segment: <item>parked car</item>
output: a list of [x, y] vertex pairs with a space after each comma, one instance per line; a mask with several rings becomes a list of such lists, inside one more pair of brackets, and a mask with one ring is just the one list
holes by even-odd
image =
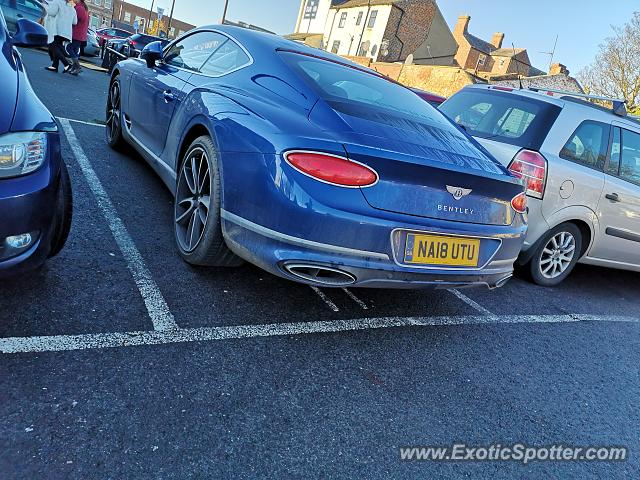
[[150, 163], [175, 196], [174, 229], [177, 249], [184, 260], [194, 265], [235, 266], [246, 260], [284, 278], [314, 285], [399, 288], [479, 286], [501, 287], [510, 277], [526, 231], [524, 186], [516, 178], [443, 115], [425, 102], [416, 102], [413, 91], [338, 56], [275, 36], [230, 26], [198, 28], [162, 49], [160, 43], [151, 43], [142, 51], [141, 58], [121, 61], [113, 71], [107, 103], [107, 141], [114, 149], [130, 144]]
[[41, 2], [34, 0], [0, 0], [0, 7], [3, 12], [8, 30], [11, 34], [15, 32], [17, 27], [17, 21], [21, 19], [31, 20], [36, 22], [45, 16], [44, 8]]
[[624, 103], [615, 100], [613, 109], [605, 108], [586, 101], [591, 97], [568, 92], [527, 90], [495, 86], [473, 86], [461, 90], [441, 106], [441, 110], [462, 126], [513, 173], [522, 177], [527, 186], [529, 213], [529, 230], [519, 262], [524, 265], [536, 283], [547, 286], [557, 285], [569, 275], [577, 262], [622, 269], [640, 271], [640, 122], [625, 115]]
[[123, 42], [122, 47], [126, 51], [122, 52], [126, 54], [130, 57], [138, 57], [146, 45], [153, 42], [160, 42], [163, 48], [170, 43], [169, 41], [163, 38], [145, 34], [138, 33], [129, 37]]
[[88, 29], [87, 46], [83, 47], [81, 52], [82, 56], [91, 56], [95, 57], [100, 55], [100, 50], [101, 50], [99, 42], [96, 31], [92, 29]]
[[107, 42], [113, 39], [123, 39], [129, 37], [134, 33], [128, 31], [116, 28], [103, 28], [96, 31], [98, 39], [99, 46], [101, 47]]
[[55, 120], [34, 93], [30, 85], [19, 53], [14, 47], [42, 46], [47, 44], [47, 31], [41, 26], [26, 19], [19, 19], [16, 24], [16, 33], [11, 37], [8, 32], [3, 15], [0, 10], [0, 50], [4, 53], [0, 57], [0, 83], [4, 100], [0, 104], [0, 274], [4, 276], [42, 265], [48, 257], [56, 255], [64, 246], [70, 229], [72, 210], [72, 194], [68, 173], [61, 155], [59, 135]]
[[437, 107], [443, 103], [446, 99], [446, 98], [436, 94], [430, 92], [415, 88], [410, 89], [425, 101], [431, 104], [432, 106]]

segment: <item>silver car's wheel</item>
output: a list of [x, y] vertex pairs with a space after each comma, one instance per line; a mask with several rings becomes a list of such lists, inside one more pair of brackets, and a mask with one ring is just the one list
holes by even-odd
[[581, 231], [575, 223], [564, 223], [554, 228], [536, 243], [529, 265], [529, 272], [534, 282], [543, 286], [554, 286], [562, 282], [572, 271], [581, 255], [583, 238]]
[[562, 231], [552, 237], [543, 249], [539, 263], [540, 272], [542, 276], [548, 279], [555, 279], [564, 273], [570, 266], [576, 253], [576, 242], [574, 237], [570, 232]]
[[182, 249], [188, 253], [196, 249], [202, 238], [208, 220], [211, 200], [211, 174], [207, 155], [203, 148], [197, 147], [189, 151], [190, 155], [183, 164], [178, 181], [176, 196], [175, 219], [176, 237]]

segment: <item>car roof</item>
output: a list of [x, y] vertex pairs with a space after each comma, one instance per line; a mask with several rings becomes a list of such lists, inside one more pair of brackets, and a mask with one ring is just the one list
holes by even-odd
[[571, 96], [578, 94], [573, 92], [562, 92], [551, 89], [539, 88], [520, 88], [496, 85], [476, 85], [465, 86], [463, 90], [470, 90], [474, 89], [486, 91], [491, 91], [531, 98], [540, 101], [556, 105], [562, 108], [567, 108], [570, 104], [571, 108], [575, 108], [584, 109], [584, 113], [586, 117], [598, 117], [602, 118], [603, 113], [611, 121], [627, 122], [637, 128], [640, 124], [640, 120], [628, 115], [621, 115], [614, 113], [613, 109], [591, 102], [577, 96]]
[[274, 51], [279, 49], [297, 52], [355, 67], [362, 70], [369, 71], [381, 75], [374, 71], [340, 56], [287, 39], [278, 35], [257, 31], [242, 27], [226, 25], [208, 25], [197, 28], [188, 33], [194, 33], [198, 31], [207, 31], [214, 30], [229, 35], [250, 51], [253, 48], [266, 48]]

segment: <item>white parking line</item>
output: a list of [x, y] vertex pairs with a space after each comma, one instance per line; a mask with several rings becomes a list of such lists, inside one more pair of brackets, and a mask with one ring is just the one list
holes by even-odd
[[322, 292], [319, 288], [314, 286], [310, 286], [310, 287], [327, 305], [331, 309], [335, 312], [339, 312], [339, 308]]
[[59, 119], [72, 151], [84, 175], [87, 182], [97, 201], [99, 208], [104, 216], [139, 290], [153, 324], [155, 330], [164, 331], [178, 328], [173, 316], [162, 294], [146, 266], [142, 257], [132, 239], [95, 172], [81, 146], [69, 121], [65, 119]]
[[450, 289], [449, 292], [450, 292], [463, 301], [476, 310], [484, 315], [490, 316], [494, 316], [494, 314], [485, 308], [480, 305], [476, 302], [460, 292], [460, 291], [454, 289]]
[[107, 125], [98, 123], [79, 120], [74, 119], [70, 119], [62, 117], [58, 117], [56, 118], [60, 121], [65, 121], [69, 122], [82, 124], [86, 125], [99, 127], [104, 128], [106, 128], [106, 126]]
[[346, 288], [341, 289], [356, 303], [364, 310], [368, 310], [368, 307], [365, 302], [358, 298], [356, 295]]
[[406, 317], [371, 318], [331, 321], [322, 321], [216, 327], [194, 328], [157, 331], [140, 331], [116, 333], [6, 338], [0, 339], [0, 352], [7, 354], [82, 350], [196, 342], [265, 337], [344, 332], [351, 331], [413, 327], [496, 324], [517, 324], [595, 322], [618, 322], [639, 324], [640, 320], [635, 317], [587, 315], [575, 314], [571, 315], [510, 316], [495, 317], [484, 316]]

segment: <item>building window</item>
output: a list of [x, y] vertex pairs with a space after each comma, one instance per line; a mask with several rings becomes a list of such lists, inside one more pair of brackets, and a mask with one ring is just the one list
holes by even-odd
[[373, 28], [375, 24], [377, 16], [378, 11], [377, 10], [373, 10], [370, 14], [367, 26], [367, 28]]
[[315, 19], [317, 15], [318, 7], [319, 0], [308, 0], [305, 9], [303, 18], [311, 20], [311, 19]]
[[113, 4], [113, 0], [104, 0], [104, 7], [108, 9], [112, 9]]
[[124, 15], [124, 22], [130, 23], [131, 21], [131, 13], [129, 12], [125, 12]]
[[93, 2], [95, 5], [100, 6], [102, 2], [102, 0], [93, 0]]
[[503, 67], [505, 63], [505, 59], [501, 59], [499, 63], [500, 67]]
[[340, 46], [340, 42], [341, 41], [338, 40], [334, 41], [331, 50], [332, 53], [337, 54]]
[[96, 15], [92, 14], [90, 20], [90, 24], [92, 29], [97, 30], [99, 27], [100, 26], [99, 19]]
[[175, 38], [176, 31], [175, 27], [171, 27], [169, 33], [170, 37], [174, 37]]
[[338, 28], [343, 28], [345, 25], [347, 17], [347, 12], [343, 12], [341, 15], [339, 22]]
[[358, 14], [356, 22], [356, 25], [359, 26], [361, 24], [363, 16], [363, 12], [361, 10]]
[[378, 46], [376, 45], [374, 45], [371, 50], [371, 56], [375, 58], [378, 51]]
[[485, 65], [486, 57], [485, 55], [481, 54], [480, 53], [478, 60], [478, 66], [483, 66]]

